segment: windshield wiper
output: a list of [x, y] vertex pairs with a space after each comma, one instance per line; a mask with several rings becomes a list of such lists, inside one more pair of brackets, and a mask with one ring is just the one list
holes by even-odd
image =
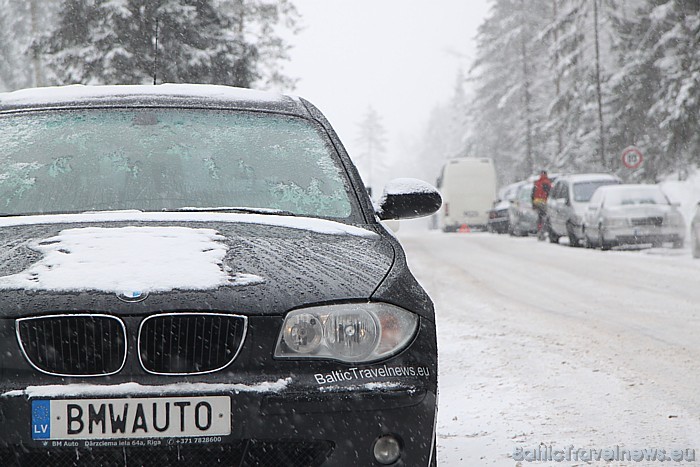
[[169, 209], [163, 209], [162, 212], [213, 212], [236, 213], [244, 213], [268, 215], [295, 216], [296, 214], [290, 211], [266, 208], [244, 207], [181, 207], [183, 208]]

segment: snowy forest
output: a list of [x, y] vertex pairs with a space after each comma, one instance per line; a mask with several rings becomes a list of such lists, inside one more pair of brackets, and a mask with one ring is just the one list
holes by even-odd
[[[521, 179], [543, 168], [552, 172], [613, 171], [632, 179], [653, 181], [666, 174], [681, 172], [700, 161], [700, 137], [697, 130], [700, 113], [700, 3], [696, 0], [491, 0], [491, 10], [476, 34], [477, 51], [473, 61], [456, 78], [452, 99], [435, 107], [420, 139], [406, 148], [404, 159], [393, 161], [402, 167], [413, 165], [425, 178], [434, 179], [446, 157], [468, 156], [494, 157], [502, 183]], [[294, 89], [295, 78], [284, 74], [282, 65], [289, 57], [289, 37], [298, 31], [300, 18], [292, 0], [0, 0], [0, 90], [59, 84], [137, 84], [154, 82], [187, 82], [224, 84], [288, 92]], [[387, 167], [382, 143], [357, 154], [358, 164], [370, 179]], [[373, 134], [382, 142], [381, 109], [371, 110], [359, 124], [359, 140]], [[642, 169], [629, 174], [620, 163], [621, 152], [631, 145], [642, 150], [645, 160]], [[158, 54], [154, 44], [157, 29]]]
[[[630, 178], [652, 181], [665, 174], [679, 172], [700, 161], [700, 134], [698, 127], [700, 108], [700, 1], [689, 0], [494, 0], [490, 14], [480, 26], [477, 37], [478, 51], [468, 78], [473, 89], [465, 120], [465, 154], [494, 157], [504, 182], [526, 177], [542, 168], [556, 172], [593, 171], [614, 171]], [[645, 154], [643, 170], [631, 174], [623, 168], [619, 157], [627, 146], [636, 146]], [[458, 95], [452, 107], [464, 107], [464, 99]]]
[[298, 14], [293, 5], [285, 0], [0, 0], [0, 89], [12, 90], [27, 87], [78, 83], [89, 84], [142, 84], [152, 82], [184, 82], [218, 84], [271, 89], [288, 89], [293, 87], [294, 80], [280, 73], [280, 62], [288, 59], [289, 46], [280, 36], [281, 27], [295, 31]]

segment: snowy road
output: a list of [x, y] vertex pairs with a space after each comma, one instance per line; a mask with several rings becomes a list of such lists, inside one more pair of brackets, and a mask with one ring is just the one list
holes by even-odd
[[[399, 238], [406, 249], [411, 268], [436, 302], [440, 351], [440, 408], [438, 426], [440, 466], [518, 465], [511, 456], [517, 446], [533, 450], [541, 444], [555, 448], [596, 449], [695, 448], [700, 456], [700, 260], [693, 260], [688, 250], [594, 251], [538, 242], [533, 238], [514, 238], [483, 233], [461, 235], [456, 234], [400, 232]], [[520, 465], [591, 465], [584, 462], [544, 463], [522, 461]], [[665, 465], [658, 462], [599, 463], [592, 465]]]

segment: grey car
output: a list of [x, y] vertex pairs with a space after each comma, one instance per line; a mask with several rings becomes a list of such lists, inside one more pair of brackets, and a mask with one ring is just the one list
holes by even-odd
[[537, 214], [532, 206], [531, 194], [533, 187], [533, 183], [525, 183], [519, 186], [515, 199], [511, 203], [509, 211], [509, 234], [516, 236], [524, 236], [529, 234], [533, 234], [537, 232]]
[[602, 186], [622, 183], [619, 178], [611, 174], [593, 173], [591, 174], [570, 174], [559, 177], [553, 186], [547, 203], [548, 233], [550, 242], [557, 243], [561, 237], [568, 236], [570, 246], [580, 246], [584, 237], [582, 229], [582, 220], [589, 202], [597, 188]]
[[494, 203], [493, 207], [489, 212], [489, 216], [487, 228], [490, 232], [501, 233], [505, 233], [510, 231], [510, 213], [509, 213], [512, 202], [516, 199], [519, 187], [525, 183], [521, 181], [506, 186], [499, 191], [498, 198]]
[[597, 246], [605, 250], [617, 245], [646, 244], [660, 246], [664, 243], [672, 243], [674, 248], [682, 248], [685, 234], [685, 222], [676, 204], [671, 203], [658, 185], [629, 185], [607, 186], [599, 188], [592, 198], [584, 219], [584, 232], [588, 245]]
[[692, 254], [694, 258], [700, 258], [700, 203], [698, 203], [692, 221], [691, 219], [690, 236], [691, 248]]

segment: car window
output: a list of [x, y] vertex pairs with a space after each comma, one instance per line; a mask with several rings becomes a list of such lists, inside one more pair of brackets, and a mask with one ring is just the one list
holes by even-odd
[[574, 201], [579, 202], [589, 202], [594, 193], [599, 187], [614, 184], [618, 184], [617, 180], [597, 180], [599, 181], [578, 182], [573, 184]]
[[534, 185], [530, 184], [521, 188], [519, 192], [519, 196], [518, 197], [520, 201], [529, 203], [531, 200], [531, 195], [533, 186]]
[[304, 119], [273, 114], [189, 109], [106, 110], [102, 109], [35, 113], [0, 117], [0, 211], [9, 214], [138, 209], [145, 210], [221, 207], [249, 207], [289, 211], [293, 214], [348, 219], [352, 210], [348, 184], [336, 155], [320, 130]]
[[560, 184], [559, 182], [555, 182], [553, 186], [551, 192], [551, 197], [554, 199], [558, 198], [558, 194], [560, 190]]
[[601, 203], [603, 197], [604, 191], [602, 190], [596, 190], [592, 196], [589, 203], [592, 206], [598, 207]]
[[560, 192], [558, 198], [563, 199], [568, 199], [569, 197], [569, 188], [567, 184], [563, 183], [561, 186]]

